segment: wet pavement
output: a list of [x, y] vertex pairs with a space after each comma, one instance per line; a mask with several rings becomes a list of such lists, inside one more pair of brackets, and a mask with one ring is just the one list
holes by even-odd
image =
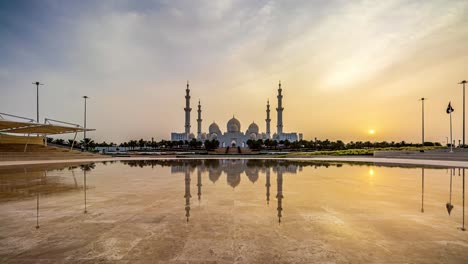
[[0, 263], [468, 263], [468, 232], [464, 231], [463, 169], [434, 167], [392, 167], [332, 162], [258, 160], [171, 160], [117, 161], [76, 165], [56, 165], [0, 168]]

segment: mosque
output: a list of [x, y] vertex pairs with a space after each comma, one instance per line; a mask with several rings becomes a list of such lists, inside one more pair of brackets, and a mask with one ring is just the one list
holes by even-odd
[[181, 133], [175, 132], [171, 133], [171, 141], [181, 141], [196, 139], [201, 141], [217, 139], [220, 143], [220, 147], [247, 147], [246, 143], [249, 139], [254, 140], [262, 139], [263, 140], [270, 139], [278, 141], [287, 140], [291, 142], [302, 140], [302, 134], [294, 132], [287, 133], [283, 131], [283, 114], [284, 108], [282, 102], [283, 97], [282, 92], [281, 82], [279, 82], [277, 100], [277, 132], [271, 135], [270, 125], [271, 121], [270, 114], [270, 106], [269, 101], [267, 101], [266, 110], [266, 131], [261, 133], [257, 124], [253, 122], [249, 125], [244, 134], [241, 129], [241, 122], [233, 116], [227, 123], [226, 128], [226, 132], [223, 133], [217, 123], [215, 121], [209, 126], [208, 133], [202, 131], [202, 119], [201, 114], [202, 112], [200, 100], [198, 103], [198, 107], [197, 111], [198, 115], [197, 122], [197, 135], [195, 136], [191, 131], [191, 118], [190, 114], [192, 109], [190, 106], [190, 91], [189, 84], [187, 81], [187, 85], [185, 99], [185, 132]]

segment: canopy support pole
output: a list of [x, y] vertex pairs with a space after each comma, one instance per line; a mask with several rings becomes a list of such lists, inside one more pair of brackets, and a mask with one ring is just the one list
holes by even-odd
[[75, 135], [73, 141], [71, 145], [70, 151], [74, 150], [73, 149], [74, 144], [77, 136], [77, 132], [75, 132]]
[[28, 133], [28, 137], [25, 145], [24, 152], [28, 151], [27, 150], [28, 142], [29, 144], [30, 133]]

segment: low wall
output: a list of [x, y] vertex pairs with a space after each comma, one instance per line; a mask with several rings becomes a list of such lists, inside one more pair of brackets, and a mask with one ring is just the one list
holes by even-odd
[[0, 134], [0, 144], [21, 144], [44, 145], [44, 137], [42, 136], [16, 136], [4, 134]]
[[418, 151], [374, 151], [374, 157], [385, 157], [394, 156], [407, 155], [416, 154], [420, 152]]

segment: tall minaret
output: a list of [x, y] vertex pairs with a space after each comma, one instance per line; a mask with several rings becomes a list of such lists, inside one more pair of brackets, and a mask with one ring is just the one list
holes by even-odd
[[187, 135], [187, 140], [190, 133], [190, 126], [191, 128], [190, 121], [190, 113], [192, 109], [190, 107], [190, 94], [189, 83], [187, 80], [186, 97], [185, 95], [186, 103], [186, 107], [184, 108], [185, 112], [185, 132]]
[[279, 81], [278, 96], [277, 95], [278, 101], [278, 107], [276, 108], [277, 112], [277, 132], [278, 136], [282, 134], [283, 132], [283, 120], [282, 116], [284, 108], [282, 106], [282, 101], [283, 95], [282, 97], [281, 81]]
[[266, 111], [267, 117], [265, 120], [266, 122], [266, 134], [268, 139], [270, 139], [271, 132], [270, 131], [270, 121], [271, 123], [270, 114], [270, 108], [269, 99], [267, 102], [267, 107]]
[[201, 139], [201, 132], [202, 134], [201, 129], [202, 131], [201, 127], [202, 125], [201, 112], [202, 112], [201, 108], [200, 99], [198, 105], [198, 109], [197, 113], [198, 111], [197, 127], [197, 138], [200, 139]]

